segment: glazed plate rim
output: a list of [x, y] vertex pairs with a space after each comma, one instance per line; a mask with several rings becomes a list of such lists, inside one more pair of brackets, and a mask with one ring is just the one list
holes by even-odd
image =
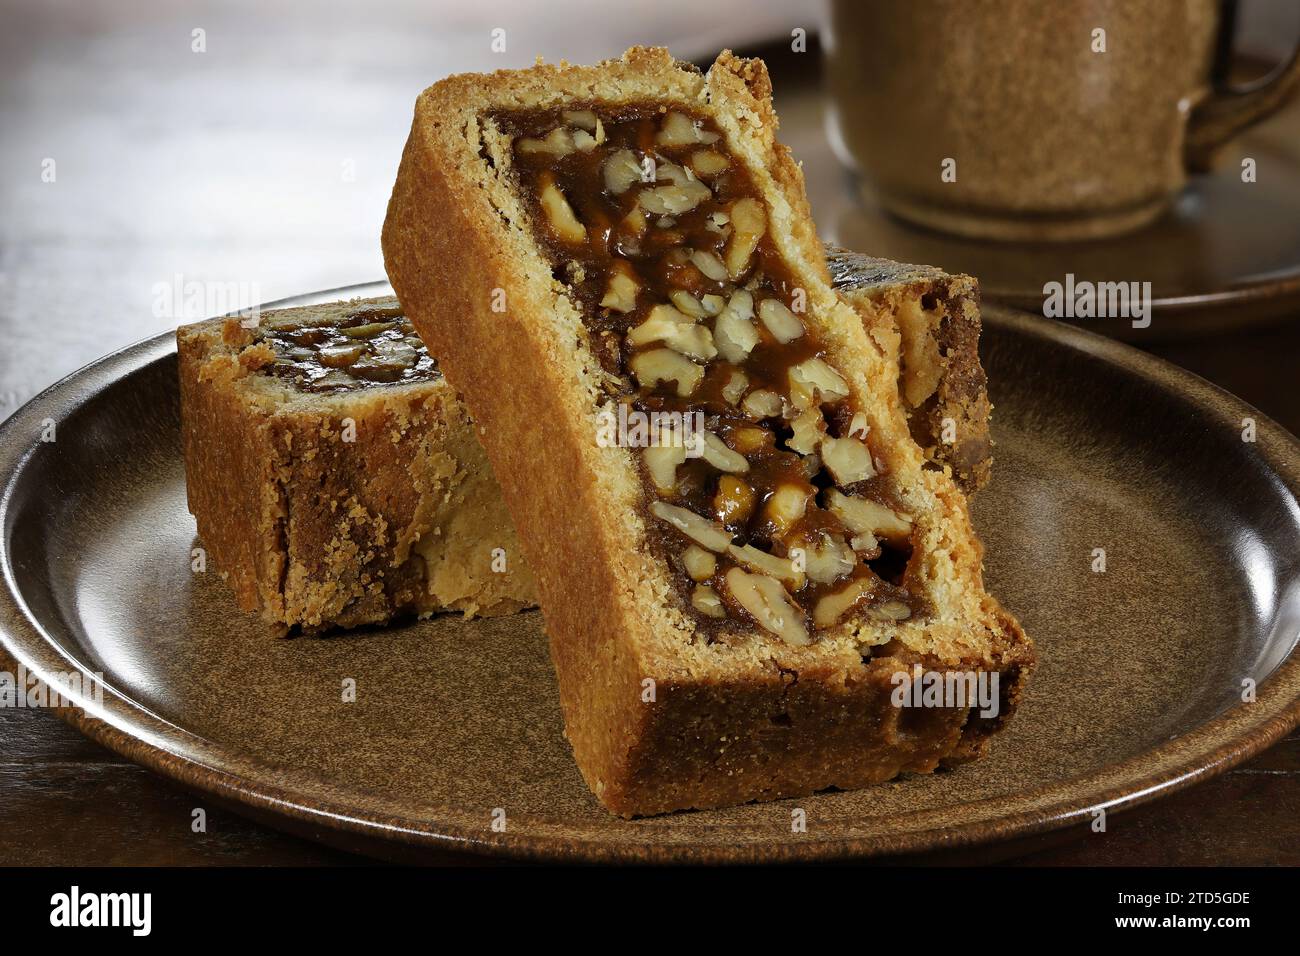
[[[835, 861], [942, 850], [1047, 832], [1090, 820], [1099, 808], [1110, 812], [1145, 803], [1222, 772], [1258, 754], [1300, 724], [1300, 654], [1293, 650], [1259, 686], [1255, 703], [1237, 705], [1184, 734], [1116, 764], [1034, 788], [965, 804], [969, 823], [937, 825], [944, 807], [895, 815], [900, 827], [884, 839], [878, 836], [700, 845], [659, 839], [650, 820], [644, 838], [602, 840], [534, 830], [493, 833], [435, 817], [416, 819], [357, 806], [348, 794], [311, 771], [286, 772], [164, 719], [113, 686], [113, 674], [105, 675], [101, 704], [84, 693], [68, 695], [72, 705], [55, 712], [93, 741], [169, 779], [212, 796], [263, 821], [337, 845], [375, 844], [397, 850], [406, 845], [525, 860], [568, 862], [734, 863]], [[13, 499], [34, 446], [14, 436], [34, 433], [43, 418], [59, 421], [114, 383], [175, 351], [174, 333], [166, 331], [97, 360], [40, 393], [0, 425], [0, 562], [5, 586], [0, 591], [0, 661], [39, 676], [81, 667], [23, 601], [8, 546], [14, 520]], [[1121, 343], [1080, 328], [993, 306], [985, 309], [985, 324], [1083, 353], [1152, 380], [1224, 420], [1257, 419], [1258, 452], [1293, 498], [1300, 498], [1300, 440], [1250, 406], [1193, 374]], [[307, 294], [266, 304], [267, 309], [392, 293], [386, 282], [372, 282]]]

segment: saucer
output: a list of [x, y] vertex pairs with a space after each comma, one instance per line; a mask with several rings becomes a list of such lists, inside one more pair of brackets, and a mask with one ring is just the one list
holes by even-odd
[[[828, 235], [838, 244], [888, 258], [935, 265], [950, 271], [978, 276], [984, 300], [1042, 314], [1049, 284], [1151, 283], [1151, 323], [1138, 328], [1126, 317], [1097, 318], [1060, 316], [1102, 334], [1144, 344], [1226, 332], [1249, 325], [1300, 317], [1300, 107], [1299, 103], [1224, 147], [1211, 174], [1195, 176], [1164, 214], [1144, 229], [1110, 239], [1059, 243], [1004, 242], [969, 239], [931, 231], [893, 217], [868, 196], [853, 198], [853, 186], [840, 181], [838, 198], [828, 216], [823, 205], [814, 204]], [[1255, 182], [1242, 181], [1242, 162], [1248, 158], [1255, 160]]]

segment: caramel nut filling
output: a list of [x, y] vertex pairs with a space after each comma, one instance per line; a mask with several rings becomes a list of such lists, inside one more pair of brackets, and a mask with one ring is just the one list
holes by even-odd
[[768, 212], [744, 164], [731, 154], [717, 125], [682, 108], [632, 104], [496, 114], [492, 121], [513, 143], [513, 169], [536, 239], [583, 314], [591, 344], [610, 380], [611, 398], [643, 412], [702, 413], [705, 429], [694, 455], [679, 447], [633, 449], [640, 463], [652, 547], [666, 562], [684, 608], [708, 634], [730, 622], [751, 622], [790, 644], [808, 644], [819, 630], [852, 618], [899, 621], [923, 613], [924, 604], [912, 582], [912, 522], [895, 505], [888, 474], [882, 474], [864, 411], [854, 406], [844, 376], [833, 366], [804, 310], [806, 298], [772, 243]]
[[398, 309], [367, 307], [334, 323], [306, 323], [296, 326], [276, 325], [258, 329], [258, 338], [271, 346], [277, 358], [263, 370], [288, 381], [299, 391], [317, 393], [345, 391], [383, 385], [436, 379], [440, 374], [435, 363], [410, 323]]

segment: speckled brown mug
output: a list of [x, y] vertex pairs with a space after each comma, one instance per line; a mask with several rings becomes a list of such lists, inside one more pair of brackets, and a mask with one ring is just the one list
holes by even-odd
[[948, 232], [987, 238], [1061, 240], [1110, 236], [1137, 228], [1158, 217], [1185, 183], [1188, 172], [1205, 170], [1214, 149], [1281, 106], [1300, 86], [1300, 57], [1294, 55], [1269, 78], [1247, 89], [1221, 89], [1213, 81], [1231, 48], [1232, 8], [1217, 0], [879, 0], [871, 3], [832, 0], [826, 47], [832, 138], [843, 160], [862, 174], [862, 183], [887, 209], [906, 219]]

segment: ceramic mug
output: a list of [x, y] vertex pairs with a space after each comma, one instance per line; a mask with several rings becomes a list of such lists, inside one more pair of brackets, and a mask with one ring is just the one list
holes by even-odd
[[1234, 6], [1218, 0], [832, 0], [825, 41], [832, 139], [842, 159], [861, 174], [863, 185], [897, 216], [950, 233], [1000, 239], [1073, 239], [1103, 237], [1135, 229], [1158, 217], [1185, 183], [1188, 172], [1205, 171], [1215, 148], [1279, 108], [1300, 88], [1300, 58], [1296, 54], [1264, 80], [1246, 89], [1222, 89], [1211, 81], [1230, 55]]

